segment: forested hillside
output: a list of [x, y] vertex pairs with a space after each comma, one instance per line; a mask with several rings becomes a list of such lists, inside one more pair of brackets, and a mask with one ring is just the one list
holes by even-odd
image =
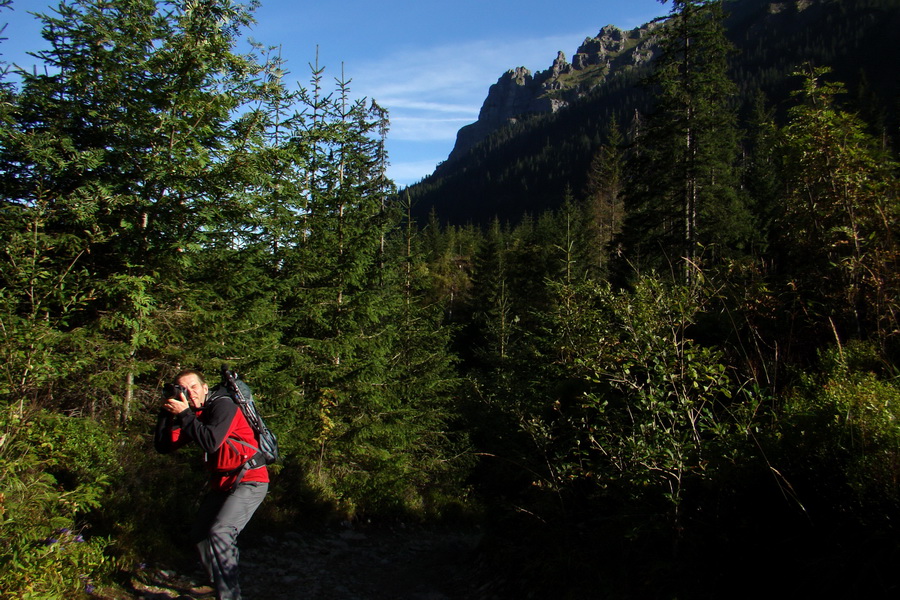
[[[476, 147], [439, 165], [433, 174], [408, 189], [416, 217], [423, 223], [433, 208], [443, 223], [487, 225], [494, 217], [515, 224], [526, 214], [535, 216], [547, 209], [559, 207], [568, 191], [579, 198], [586, 192], [591, 161], [607, 138], [604, 132], [613, 121], [623, 133], [638, 128], [655, 110], [655, 90], [645, 85], [654, 63], [643, 63], [637, 68], [619, 71], [581, 100], [555, 113], [524, 115], [496, 131]], [[728, 75], [739, 91], [731, 100], [738, 114], [741, 130], [753, 129], [753, 111], [758, 98], [775, 110], [776, 122], [783, 124], [791, 92], [796, 86], [790, 76], [804, 64], [832, 69], [834, 78], [844, 83], [850, 97], [840, 99], [863, 113], [873, 128], [897, 141], [896, 109], [900, 88], [892, 66], [900, 63], [900, 50], [893, 42], [893, 33], [900, 25], [900, 4], [895, 0], [820, 0], [780, 2], [765, 0], [731, 0], [723, 3], [725, 32], [734, 49], [729, 53]]]
[[[165, 383], [183, 367], [201, 368], [211, 379], [224, 363], [242, 373], [282, 446], [284, 460], [272, 469], [272, 491], [252, 524], [261, 531], [303, 530], [324, 523], [449, 525], [483, 534], [473, 586], [485, 598], [711, 598], [771, 595], [894, 597], [900, 514], [900, 324], [898, 320], [900, 185], [890, 118], [851, 102], [839, 73], [822, 64], [799, 64], [778, 107], [759, 94], [742, 112], [745, 84], [735, 78], [721, 2], [674, 0], [654, 71], [638, 92], [652, 110], [635, 125], [600, 111], [579, 125], [598, 146], [584, 163], [583, 186], [570, 185], [560, 166], [558, 209], [536, 203], [516, 223], [447, 224], [440, 213], [417, 225], [408, 199], [385, 178], [388, 114], [373, 100], [357, 101], [347, 81], [326, 86], [328, 70], [314, 64], [305, 87], [289, 88], [277, 52], [259, 46], [251, 56], [236, 52], [253, 12], [224, 0], [158, 3], [154, 0], [71, 0], [45, 19], [46, 73], [5, 73], [0, 106], [0, 598], [128, 597], [133, 574], [147, 564], [183, 569], [192, 556], [183, 526], [204, 477], [197, 452], [178, 457], [155, 455], [150, 437]], [[547, 138], [546, 155], [569, 152]], [[565, 114], [592, 114], [587, 103]]]

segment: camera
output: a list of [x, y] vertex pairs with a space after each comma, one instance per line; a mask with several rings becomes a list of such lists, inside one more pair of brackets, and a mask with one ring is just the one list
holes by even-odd
[[172, 383], [164, 385], [163, 392], [163, 399], [166, 400], [170, 398], [174, 398], [181, 401], [183, 396], [184, 400], [190, 400], [190, 394], [188, 389], [178, 384]]

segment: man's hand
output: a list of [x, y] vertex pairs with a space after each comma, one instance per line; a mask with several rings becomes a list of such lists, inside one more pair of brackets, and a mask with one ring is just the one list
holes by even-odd
[[170, 398], [166, 400], [163, 408], [172, 414], [177, 416], [189, 408], [189, 404], [181, 393], [180, 398]]

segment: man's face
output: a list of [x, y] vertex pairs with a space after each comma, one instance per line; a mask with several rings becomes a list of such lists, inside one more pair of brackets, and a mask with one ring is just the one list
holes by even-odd
[[194, 374], [188, 374], [178, 379], [177, 383], [188, 390], [190, 395], [188, 399], [189, 404], [195, 409], [199, 409], [205, 402], [208, 391], [208, 385], [201, 382], [199, 378]]

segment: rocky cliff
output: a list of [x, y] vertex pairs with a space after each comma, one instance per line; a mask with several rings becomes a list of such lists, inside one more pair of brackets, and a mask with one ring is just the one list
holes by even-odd
[[658, 23], [651, 23], [626, 32], [612, 25], [604, 26], [595, 37], [586, 38], [569, 63], [561, 50], [549, 69], [532, 74], [526, 67], [520, 67], [507, 71], [490, 88], [476, 122], [464, 127], [458, 132], [456, 143], [447, 162], [452, 162], [497, 129], [529, 115], [554, 112], [585, 96], [598, 86], [621, 73], [652, 60], [656, 52], [656, 41], [653, 32], [658, 28]]

